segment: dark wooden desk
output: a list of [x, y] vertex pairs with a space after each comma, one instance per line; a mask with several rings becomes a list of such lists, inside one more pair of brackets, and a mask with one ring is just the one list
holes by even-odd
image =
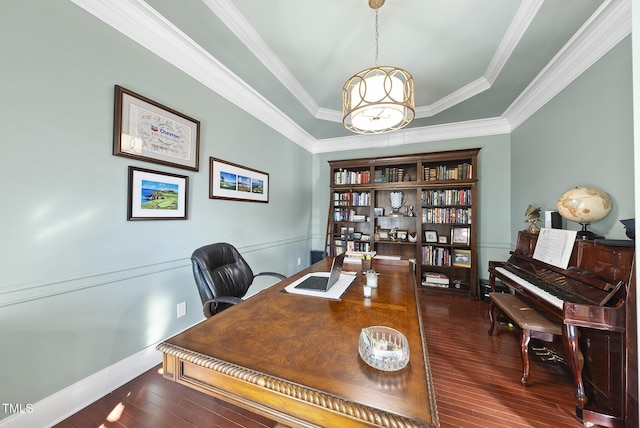
[[[331, 261], [326, 259], [240, 303], [161, 343], [158, 348], [163, 354], [164, 375], [168, 378], [290, 426], [316, 427], [371, 426], [394, 427], [439, 427], [427, 355], [417, 303], [415, 276], [407, 263], [398, 265], [375, 262], [373, 266], [380, 274], [378, 287], [370, 300], [363, 297], [364, 276], [360, 272], [340, 302], [286, 293], [282, 291], [284, 287], [310, 271], [328, 271]], [[366, 365], [358, 355], [358, 338], [362, 328], [374, 325], [389, 326], [402, 332], [408, 339], [411, 354], [408, 366], [399, 372], [381, 372]], [[346, 270], [360, 266], [344, 265]]]

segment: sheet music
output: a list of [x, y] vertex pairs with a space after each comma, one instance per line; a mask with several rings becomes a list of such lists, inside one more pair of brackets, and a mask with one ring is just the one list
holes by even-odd
[[539, 233], [533, 257], [535, 259], [563, 269], [567, 268], [571, 255], [577, 233], [577, 231], [572, 231], [560, 229], [552, 229], [542, 228]]

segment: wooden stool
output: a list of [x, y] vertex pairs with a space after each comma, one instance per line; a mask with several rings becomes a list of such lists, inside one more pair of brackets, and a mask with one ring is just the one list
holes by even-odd
[[523, 374], [521, 380], [522, 385], [526, 385], [529, 373], [529, 365], [528, 350], [530, 339], [534, 338], [549, 342], [553, 342], [555, 336], [562, 336], [562, 325], [549, 319], [518, 297], [513, 294], [492, 292], [489, 295], [491, 301], [489, 309], [489, 316], [491, 324], [488, 334], [492, 335], [494, 329], [495, 321], [496, 309], [498, 309], [518, 326], [521, 331], [521, 338], [520, 343], [523, 368]]

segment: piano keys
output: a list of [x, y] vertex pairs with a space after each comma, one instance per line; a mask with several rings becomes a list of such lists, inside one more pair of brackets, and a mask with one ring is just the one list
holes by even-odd
[[629, 414], [631, 408], [637, 408], [637, 393], [635, 399], [627, 393], [627, 360], [628, 333], [636, 330], [635, 325], [629, 327], [629, 322], [635, 322], [635, 309], [626, 301], [629, 295], [635, 296], [634, 253], [633, 241], [616, 241], [602, 240], [588, 241], [576, 240], [568, 268], [564, 270], [532, 258], [538, 234], [520, 231], [516, 248], [506, 262], [489, 261], [490, 284], [494, 290], [496, 277], [536, 307], [563, 322], [563, 340], [576, 385], [576, 414], [584, 423], [612, 427], [634, 426], [637, 416]]

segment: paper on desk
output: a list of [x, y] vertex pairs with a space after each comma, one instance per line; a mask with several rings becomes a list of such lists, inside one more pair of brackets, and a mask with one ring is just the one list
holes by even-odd
[[342, 295], [344, 294], [354, 280], [356, 276], [347, 274], [341, 274], [336, 284], [327, 291], [320, 291], [295, 288], [298, 284], [311, 276], [318, 276], [329, 277], [329, 272], [313, 272], [315, 273], [310, 273], [295, 281], [283, 289], [287, 292], [293, 294], [305, 295], [309, 296], [335, 300], [340, 300]]

